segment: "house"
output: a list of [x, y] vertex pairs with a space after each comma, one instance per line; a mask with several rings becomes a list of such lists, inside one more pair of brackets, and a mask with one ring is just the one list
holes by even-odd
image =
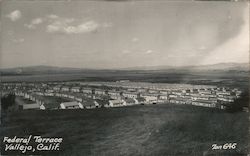
[[169, 91], [165, 90], [160, 90], [159, 93], [164, 95], [168, 95], [169, 93]]
[[132, 92], [138, 91], [134, 88], [128, 88], [127, 91]]
[[34, 93], [37, 95], [43, 96], [44, 94], [44, 92], [41, 92], [39, 91]]
[[45, 110], [46, 109], [44, 105], [42, 105], [44, 104], [40, 105], [40, 109], [43, 110]]
[[89, 98], [84, 98], [82, 103], [84, 108], [89, 109], [96, 108], [100, 106], [101, 104], [100, 105], [98, 101], [97, 103], [97, 100]]
[[60, 104], [60, 108], [63, 109], [83, 109], [83, 105], [81, 103], [74, 101], [72, 102], [64, 102]]
[[35, 110], [33, 109], [38, 110], [40, 109], [40, 105], [36, 103], [31, 103], [33, 104], [26, 104], [22, 105], [22, 109], [25, 110], [31, 110], [29, 109]]
[[83, 96], [81, 95], [76, 95], [78, 94], [74, 95], [74, 100], [79, 101], [77, 102], [82, 102], [83, 100]]
[[230, 96], [227, 96], [223, 97], [218, 97], [218, 100], [225, 102], [232, 102], [236, 99], [234, 97]]
[[112, 99], [120, 99], [121, 97], [121, 93], [118, 91], [109, 91], [108, 94]]
[[170, 103], [179, 104], [191, 104], [191, 98], [183, 98], [179, 97], [177, 98], [172, 98], [168, 101], [170, 101]]
[[158, 102], [159, 96], [158, 94], [142, 94], [141, 97], [143, 97], [145, 99], [146, 103], [154, 103]]
[[76, 93], [80, 92], [80, 89], [82, 88], [78, 87], [72, 87], [71, 90], [71, 92], [75, 92]]
[[116, 100], [109, 100], [109, 106], [112, 107], [117, 107], [124, 106], [126, 103], [125, 104], [123, 100], [114, 99]]
[[15, 92], [15, 95], [20, 96], [25, 96], [25, 92], [24, 94], [22, 91], [19, 91]]
[[198, 100], [196, 101], [192, 101], [192, 105], [200, 106], [207, 107], [216, 107], [216, 103], [214, 101], [204, 100]]
[[167, 101], [169, 98], [167, 94], [163, 94], [159, 96], [159, 99], [165, 101]]
[[136, 97], [138, 98], [132, 98], [135, 100], [135, 104], [145, 104], [146, 101], [145, 98], [141, 97]]
[[61, 86], [56, 86], [52, 88], [54, 89], [53, 90], [57, 92], [59, 92], [61, 90]]
[[212, 91], [208, 90], [199, 90], [199, 94], [204, 95], [208, 95], [212, 94]]
[[174, 90], [176, 91], [172, 91], [172, 94], [179, 96], [183, 94], [184, 93], [180, 90]]
[[105, 90], [99, 89], [95, 89], [94, 93], [97, 95], [106, 95], [106, 94]]
[[150, 89], [149, 88], [148, 93], [156, 94], [154, 93], [159, 93], [159, 91], [154, 89]]
[[220, 103], [216, 103], [216, 106], [214, 107], [221, 109], [226, 109], [226, 106]]
[[46, 89], [45, 92], [52, 93], [55, 91], [52, 89]]
[[132, 98], [137, 98], [138, 97], [138, 93], [136, 92], [123, 92], [122, 95], [123, 97]]
[[216, 95], [219, 96], [220, 95], [224, 96], [227, 95], [231, 95], [231, 92], [227, 91], [216, 91]]
[[144, 93], [148, 91], [148, 89], [144, 88], [139, 88], [138, 87], [137, 92]]
[[[36, 104], [37, 103], [40, 105], [42, 105], [45, 103], [40, 99], [36, 98], [35, 102], [36, 100]], [[45, 106], [43, 106], [43, 107], [44, 107]]]
[[209, 97], [200, 95], [201, 96], [198, 96], [192, 99], [195, 100], [209, 100]]
[[99, 107], [110, 107], [109, 104], [109, 100], [111, 99], [105, 98], [106, 99], [100, 98], [94, 100], [99, 104]]
[[91, 88], [82, 88], [82, 92], [88, 94], [92, 94], [93, 92]]
[[70, 93], [68, 93], [66, 97], [71, 99], [75, 99], [75, 98], [74, 94]]
[[25, 99], [29, 99], [30, 97], [31, 96], [27, 93], [25, 93], [24, 96]]
[[139, 104], [138, 100], [131, 98], [124, 98], [123, 101], [124, 101], [124, 105], [132, 105]]
[[56, 93], [55, 96], [59, 97], [63, 97], [63, 94], [59, 93]]
[[70, 91], [70, 87], [66, 86], [63, 86], [61, 89], [61, 91], [65, 92], [69, 92]]
[[169, 98], [177, 98], [178, 96], [173, 94], [169, 94]]
[[36, 101], [36, 99], [34, 95], [31, 95], [29, 99], [29, 100], [34, 101]]

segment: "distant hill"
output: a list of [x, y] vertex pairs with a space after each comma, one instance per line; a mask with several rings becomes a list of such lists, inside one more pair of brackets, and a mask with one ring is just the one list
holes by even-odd
[[82, 70], [83, 69], [75, 68], [60, 67], [48, 66], [30, 66], [28, 67], [20, 67], [12, 68], [0, 69], [0, 71], [2, 74], [3, 75], [19, 75], [36, 74], [54, 74], [59, 73], [78, 72]]
[[170, 70], [175, 71], [173, 70], [183, 71], [187, 71], [185, 70], [192, 71], [211, 71], [222, 70], [227, 71], [231, 70], [242, 71], [249, 71], [249, 67], [250, 67], [248, 63], [220, 63], [218, 64], [205, 65], [193, 66], [150, 66], [138, 67], [124, 68], [124, 70]]
[[3, 76], [6, 75], [24, 75], [45, 74], [69, 74], [73, 73], [90, 72], [97, 72], [97, 71], [101, 73], [104, 71], [114, 72], [119, 71], [146, 71], [177, 72], [204, 72], [209, 71], [207, 72], [216, 71], [222, 71], [227, 72], [231, 71], [242, 72], [248, 72], [249, 70], [249, 64], [247, 63], [220, 63], [218, 64], [207, 65], [195, 66], [176, 66], [178, 67], [170, 66], [151, 66], [137, 67], [118, 69], [92, 69], [74, 68], [64, 67], [44, 66], [38, 66], [22, 67], [12, 68], [0, 69], [0, 71]]
[[249, 71], [249, 64], [247, 63], [218, 63], [220, 64], [204, 65], [200, 66], [196, 66], [190, 67], [191, 69], [196, 70], [229, 70], [244, 71]]

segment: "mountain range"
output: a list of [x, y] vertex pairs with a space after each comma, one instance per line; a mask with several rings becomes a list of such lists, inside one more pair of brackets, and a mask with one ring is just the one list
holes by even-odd
[[179, 72], [188, 71], [193, 72], [198, 71], [196, 72], [202, 71], [206, 72], [207, 71], [239, 71], [248, 72], [249, 70], [249, 64], [247, 63], [220, 63], [218, 64], [205, 65], [193, 66], [152, 66], [132, 67], [127, 68], [111, 69], [101, 69], [73, 68], [65, 67], [45, 66], [34, 66], [22, 67], [10, 68], [0, 69], [1, 74], [4, 75], [13, 75], [34, 74], [53, 74], [70, 73], [89, 72], [93, 72], [100, 71], [98, 72], [105, 71], [148, 71], [146, 70], [153, 71], [166, 71]]

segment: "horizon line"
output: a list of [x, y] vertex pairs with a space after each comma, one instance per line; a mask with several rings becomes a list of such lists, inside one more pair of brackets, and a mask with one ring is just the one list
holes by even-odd
[[22, 68], [36, 67], [40, 67], [63, 68], [70, 68], [77, 69], [94, 70], [123, 70], [137, 68], [145, 68], [160, 67], [164, 67], [177, 68], [184, 67], [201, 66], [206, 66], [222, 64], [249, 64], [250, 67], [250, 62], [219, 62], [221, 63], [207, 64], [190, 65], [163, 65], [147, 66], [138, 66], [126, 67], [122, 67], [114, 68], [116, 67], [110, 68], [96, 68], [86, 67], [88, 68], [80, 67], [72, 67], [66, 66], [50, 65], [41, 65], [43, 64], [37, 65], [26, 65], [22, 66], [8, 67], [4, 67], [2, 68], [0, 65], [0, 69], [7, 69]]

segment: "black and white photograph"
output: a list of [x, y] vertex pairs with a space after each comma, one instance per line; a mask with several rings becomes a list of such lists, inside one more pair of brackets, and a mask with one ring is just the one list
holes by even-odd
[[249, 36], [250, 0], [0, 0], [0, 113], [0, 156], [16, 156], [20, 155], [41, 156], [250, 156], [249, 77], [250, 68], [249, 59]]

